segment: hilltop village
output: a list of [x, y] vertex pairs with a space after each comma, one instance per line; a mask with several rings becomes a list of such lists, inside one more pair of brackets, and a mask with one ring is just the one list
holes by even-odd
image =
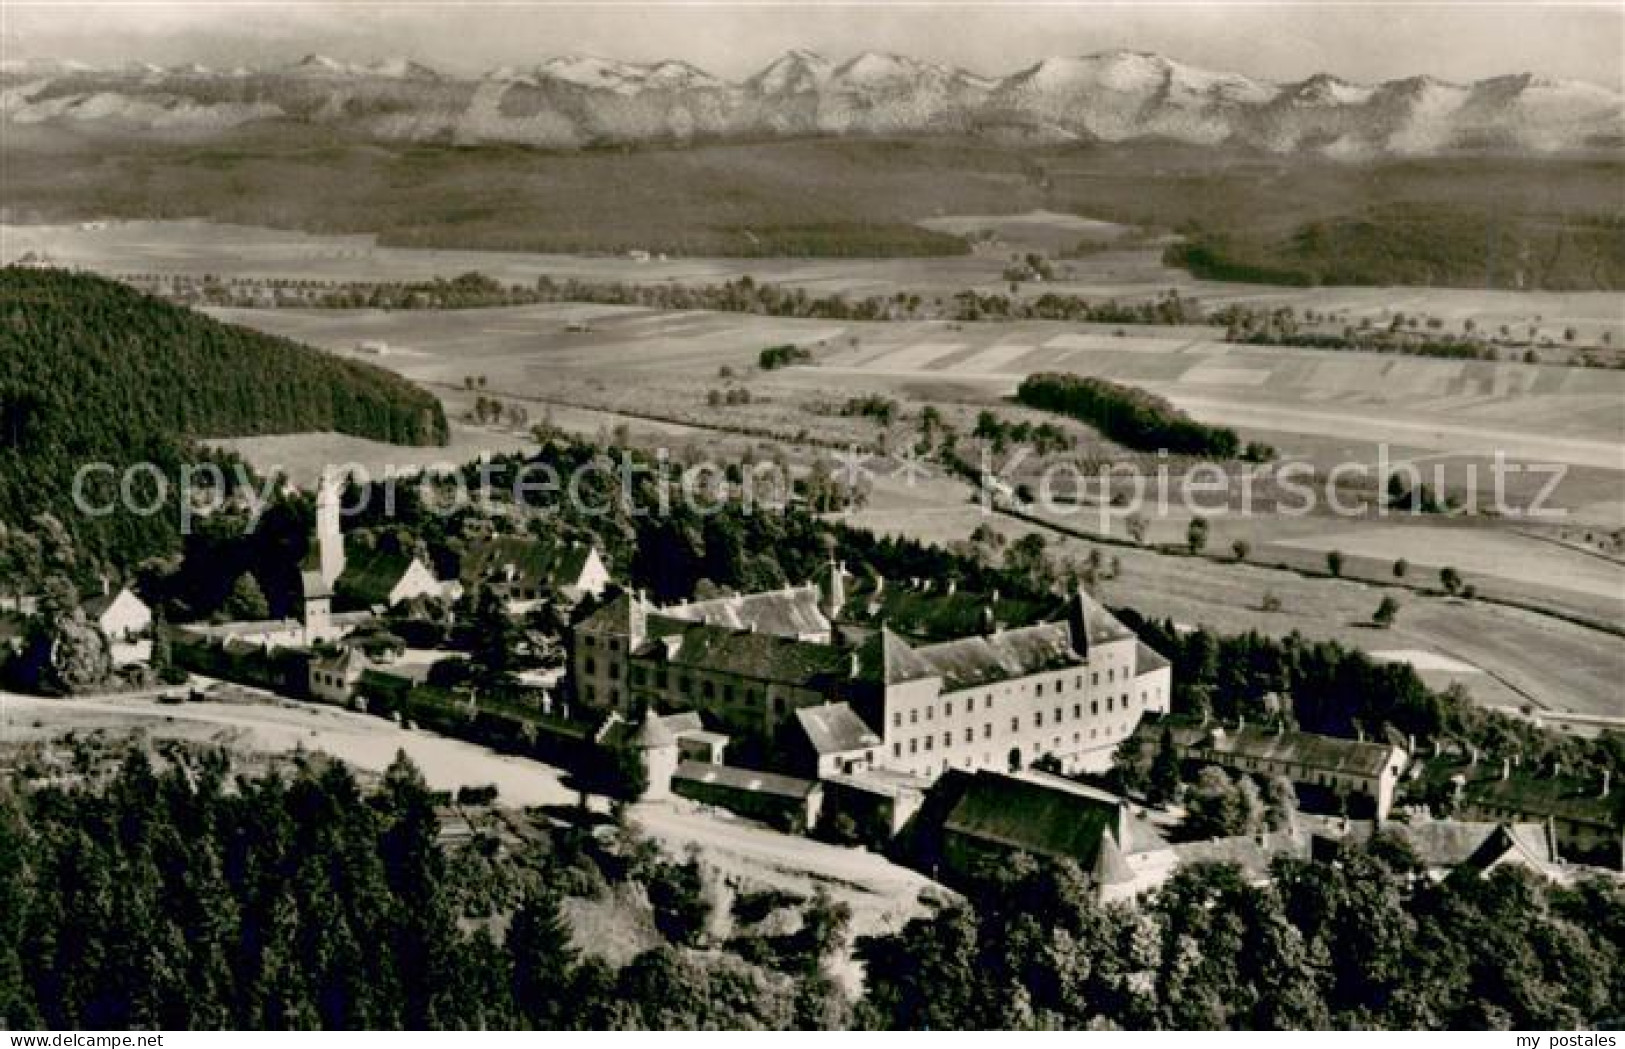
[[[342, 481], [325, 476], [309, 496], [313, 523], [302, 558], [288, 569], [297, 589], [276, 616], [253, 574], [235, 580], [220, 611], [196, 622], [164, 622], [132, 586], [105, 586], [71, 613], [83, 633], [101, 638], [129, 688], [161, 688], [176, 701], [258, 695], [340, 706], [539, 759], [567, 771], [582, 793], [638, 802], [656, 823], [664, 805], [723, 811], [782, 831], [880, 850], [952, 886], [1022, 854], [1080, 864], [1102, 900], [1132, 899], [1165, 882], [1181, 865], [1222, 860], [1263, 881], [1277, 856], [1313, 858], [1323, 849], [1385, 833], [1401, 838], [1436, 876], [1513, 864], [1558, 882], [1598, 869], [1625, 870], [1625, 792], [1600, 777], [1521, 767], [1517, 753], [1491, 756], [1477, 740], [1359, 727], [1349, 737], [1301, 730], [1291, 697], [1270, 693], [1252, 705], [1193, 703], [1158, 629], [1138, 633], [1073, 579], [1001, 596], [994, 572], [973, 580], [886, 577], [873, 567], [853, 572], [833, 538], [802, 584], [734, 590], [704, 582], [701, 593], [661, 601], [627, 581], [627, 565], [590, 537], [565, 537], [509, 508], [461, 516], [450, 540], [344, 527]], [[14, 666], [27, 663], [39, 609], [6, 615]], [[57, 692], [72, 689], [60, 640], [53, 652]]]

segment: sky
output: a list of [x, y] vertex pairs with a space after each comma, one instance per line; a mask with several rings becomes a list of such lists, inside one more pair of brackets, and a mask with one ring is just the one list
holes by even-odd
[[839, 60], [865, 50], [892, 51], [949, 63], [990, 75], [1012, 72], [1044, 57], [1121, 48], [1159, 52], [1194, 65], [1283, 81], [1325, 71], [1362, 82], [1426, 73], [1459, 82], [1516, 71], [1585, 79], [1618, 90], [1625, 86], [1625, 4], [1490, 0], [1375, 0], [1308, 0], [1292, 3], [1221, 0], [1055, 2], [887, 0], [883, 2], [748, 0], [744, 2], [555, 2], [551, 0], [320, 0], [175, 0], [75, 3], [70, 0], [0, 0], [0, 58], [72, 58], [98, 65], [140, 60], [159, 64], [272, 65], [315, 52], [351, 62], [403, 55], [448, 72], [474, 74], [499, 66], [526, 66], [557, 53], [581, 52], [634, 61], [681, 58], [724, 77], [746, 76], [789, 48], [807, 48]]

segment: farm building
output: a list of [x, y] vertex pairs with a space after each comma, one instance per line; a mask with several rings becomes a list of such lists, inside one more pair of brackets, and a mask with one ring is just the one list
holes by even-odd
[[571, 604], [587, 596], [600, 596], [611, 581], [608, 567], [599, 551], [589, 544], [551, 541], [525, 536], [497, 536], [469, 542], [458, 570], [459, 582], [466, 592], [480, 585], [490, 586], [505, 599], [509, 611], [516, 614], [529, 611], [553, 593]]
[[[1399, 778], [1410, 762], [1406, 750], [1393, 744], [1358, 741], [1309, 733], [1284, 731], [1242, 724], [1229, 729], [1217, 725], [1171, 724], [1167, 726], [1182, 760], [1218, 765], [1234, 772], [1265, 778], [1280, 775], [1294, 783], [1306, 798], [1342, 796], [1383, 822], [1391, 812]], [[1158, 741], [1149, 729], [1144, 733], [1148, 747], [1154, 748]]]

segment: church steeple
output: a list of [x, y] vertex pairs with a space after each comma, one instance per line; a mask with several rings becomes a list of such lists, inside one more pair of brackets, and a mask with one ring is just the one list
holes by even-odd
[[822, 601], [821, 610], [832, 623], [837, 620], [846, 603], [846, 595], [844, 583], [845, 571], [844, 565], [837, 561], [833, 555], [829, 558], [826, 568], [826, 576], [822, 590]]
[[316, 496], [316, 540], [318, 555], [318, 569], [324, 582], [331, 587], [343, 572], [346, 564], [344, 544], [341, 528], [341, 479], [324, 470]]

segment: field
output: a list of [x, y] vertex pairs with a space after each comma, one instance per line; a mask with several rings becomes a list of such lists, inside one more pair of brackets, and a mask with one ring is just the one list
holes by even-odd
[[[575, 304], [453, 311], [214, 310], [222, 318], [376, 362], [432, 387], [459, 420], [480, 395], [523, 407], [530, 418], [593, 436], [625, 425], [639, 442], [729, 459], [776, 454], [801, 463], [849, 443], [894, 450], [917, 438], [919, 411], [931, 404], [962, 434], [989, 408], [1008, 420], [1043, 418], [1005, 402], [1024, 375], [1047, 369], [1098, 375], [1160, 393], [1204, 422], [1230, 425], [1308, 471], [1319, 491], [1343, 467], [1342, 493], [1363, 507], [1351, 518], [1327, 510], [1288, 514], [1271, 488], [1254, 513], [1241, 513], [1232, 494], [1200, 510], [1212, 523], [1205, 559], [1130, 546], [1124, 507], [1061, 506], [1048, 533], [1056, 551], [1082, 557], [1099, 535], [1125, 566], [1122, 578], [1101, 582], [1108, 598], [1184, 622], [1310, 633], [1423, 661], [1435, 682], [1459, 680], [1492, 705], [1617, 714], [1625, 668], [1618, 636], [1582, 624], [1625, 625], [1625, 569], [1618, 532], [1625, 517], [1625, 373], [1537, 364], [1453, 360], [1226, 344], [1213, 329], [1044, 323], [850, 322]], [[369, 237], [328, 237], [191, 223], [115, 223], [102, 228], [7, 227], [3, 255], [32, 250], [93, 269], [334, 280], [420, 279], [478, 269], [508, 281], [574, 276], [592, 280], [715, 282], [748, 274], [821, 294], [1004, 288], [997, 251], [947, 259], [831, 260], [652, 259], [382, 248]], [[1427, 312], [1455, 325], [1536, 324], [1555, 338], [1565, 326], [1625, 342], [1617, 294], [1354, 288], [1277, 289], [1196, 282], [1155, 262], [1155, 249], [1103, 250], [1072, 261], [1074, 277], [1039, 287], [1130, 299], [1175, 286], [1209, 304], [1238, 301], [1374, 319]], [[1560, 518], [1377, 514], [1375, 470], [1413, 465], [1427, 482], [1487, 509], [1497, 451], [1513, 464], [1550, 463], [1562, 473], [1550, 494], [1545, 473], [1515, 473], [1506, 484], [1507, 505], [1524, 508], [1543, 495]], [[910, 492], [882, 484], [857, 521], [938, 541], [962, 541], [983, 519], [964, 484], [941, 478]], [[317, 434], [233, 443], [250, 460], [308, 473], [324, 460], [403, 464], [425, 458]], [[522, 447], [523, 433], [460, 422], [450, 450], [430, 449], [432, 462]], [[1029, 215], [997, 224], [999, 238], [1082, 236], [1099, 228], [1061, 216]], [[1157, 458], [1129, 453], [1068, 422], [1084, 466], [1121, 462], [1155, 472]], [[1397, 559], [1409, 562], [1399, 625], [1386, 632], [1366, 626]], [[1181, 545], [1194, 509], [1179, 505], [1149, 510], [1149, 544]], [[813, 365], [763, 372], [754, 367], [760, 349], [785, 342], [811, 350]], [[872, 393], [896, 400], [900, 417], [891, 426], [842, 413], [841, 405]], [[1490, 602], [1437, 597], [1439, 569], [1450, 566]], [[942, 228], [977, 231], [996, 211], [940, 215]], [[1344, 554], [1344, 580], [1323, 579], [1330, 550]], [[713, 393], [747, 388], [750, 403], [715, 403]], [[1287, 614], [1258, 611], [1266, 590], [1282, 598]], [[1237, 540], [1248, 546], [1247, 564], [1227, 564]]]
[[[646, 441], [702, 446], [712, 455], [733, 456], [750, 447], [799, 454], [805, 439], [900, 441], [913, 431], [918, 410], [931, 403], [964, 432], [982, 407], [1016, 416], [1000, 398], [1031, 370], [1060, 368], [1102, 375], [1157, 390], [1210, 422], [1230, 420], [1322, 477], [1339, 462], [1377, 466], [1383, 434], [1403, 435], [1387, 454], [1455, 484], [1498, 448], [1514, 461], [1548, 457], [1568, 470], [1551, 499], [1568, 514], [1557, 524], [1469, 517], [1211, 512], [1210, 558], [1180, 556], [1127, 546], [1126, 508], [1075, 507], [1053, 518], [1065, 530], [1109, 537], [1101, 552], [1123, 562], [1123, 575], [1101, 582], [1105, 598], [1157, 615], [1228, 630], [1300, 631], [1419, 661], [1434, 684], [1462, 681], [1480, 701], [1501, 707], [1618, 713], [1625, 668], [1619, 637], [1581, 623], [1625, 624], [1625, 563], [1568, 535], [1587, 522], [1611, 533], [1625, 512], [1624, 420], [1613, 408], [1625, 394], [1620, 373], [1507, 363], [1467, 362], [1227, 345], [1199, 329], [1133, 329], [1132, 334], [1052, 324], [843, 323], [631, 308], [554, 305], [423, 314], [278, 310], [221, 310], [225, 318], [349, 353], [363, 339], [385, 340], [392, 349], [380, 361], [436, 388], [456, 415], [474, 396], [461, 388], [464, 376], [484, 376], [486, 394], [554, 413], [554, 423], [591, 434], [625, 421]], [[986, 517], [963, 482], [939, 476], [916, 488], [877, 478], [870, 504], [852, 522], [938, 542], [963, 541]], [[845, 399], [877, 392], [898, 400], [903, 419], [890, 429], [830, 412]], [[1399, 557], [1410, 562], [1398, 625], [1388, 631], [1368, 624]], [[814, 365], [762, 373], [752, 366], [759, 348], [783, 341], [812, 348]], [[1149, 516], [1151, 544], [1181, 545], [1191, 512], [1178, 506]], [[1449, 565], [1486, 597], [1552, 613], [1436, 595], [1438, 570]], [[706, 391], [728, 385], [751, 389], [749, 405], [709, 406]], [[1046, 529], [1054, 551], [1082, 559], [1094, 543]], [[1345, 554], [1344, 580], [1321, 579], [1331, 549]], [[468, 428], [466, 440], [512, 441], [512, 434]], [[1247, 564], [1226, 563], [1237, 539], [1251, 546]], [[1266, 591], [1282, 599], [1284, 612], [1259, 611]], [[1030, 526], [996, 517], [992, 522], [1015, 536]], [[1535, 494], [1514, 483], [1511, 501]], [[747, 439], [743, 429], [780, 435]]]
[[[972, 255], [938, 258], [743, 258], [676, 256], [639, 261], [622, 254], [577, 255], [385, 246], [372, 234], [316, 234], [187, 220], [0, 226], [0, 264], [34, 253], [61, 265], [110, 274], [176, 274], [303, 281], [418, 281], [477, 271], [508, 283], [532, 284], [539, 276], [597, 282], [715, 284], [745, 276], [820, 296], [843, 294], [852, 298], [903, 293], [945, 297], [969, 289], [984, 293], [1009, 293], [1001, 274], [1011, 253], [1036, 247], [1027, 237], [1072, 239], [1073, 228], [1094, 229], [1105, 224], [1089, 220], [1066, 221], [1041, 212], [1007, 217], [995, 227], [1010, 237]], [[1200, 280], [1160, 262], [1161, 248], [1124, 246], [1060, 262], [1053, 281], [1019, 286], [1018, 295], [1075, 294], [1094, 300], [1139, 301], [1173, 289], [1211, 309], [1235, 303], [1260, 308], [1293, 307], [1301, 316], [1312, 310], [1339, 325], [1365, 320], [1384, 328], [1395, 315], [1438, 317], [1444, 331], [1459, 331], [1469, 319], [1482, 331], [1497, 331], [1504, 324], [1521, 338], [1533, 328], [1536, 341], [1565, 346], [1570, 328], [1578, 344], [1625, 346], [1625, 319], [1616, 294], [1592, 292], [1494, 291], [1448, 288], [1281, 288]], [[981, 227], [989, 216], [949, 214], [928, 221], [962, 228]]]

